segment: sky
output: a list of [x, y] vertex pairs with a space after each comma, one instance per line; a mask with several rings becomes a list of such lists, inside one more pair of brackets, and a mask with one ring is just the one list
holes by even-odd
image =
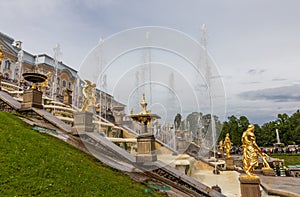
[[300, 63], [300, 13], [298, 9], [300, 5], [300, 1], [296, 0], [283, 1], [279, 0], [247, 0], [243, 1], [237, 0], [180, 0], [155, 0], [151, 1], [139, 0], [54, 0], [50, 1], [34, 0], [11, 0], [1, 4], [0, 11], [0, 31], [15, 39], [23, 41], [23, 49], [33, 54], [45, 54], [53, 55], [53, 49], [58, 42], [61, 47], [63, 55], [61, 60], [71, 67], [78, 69], [89, 51], [98, 44], [100, 37], [106, 38], [113, 34], [126, 29], [143, 26], [160, 26], [172, 28], [183, 32], [199, 41], [201, 25], [206, 23], [207, 31], [207, 47], [218, 68], [224, 84], [226, 96], [226, 116], [234, 115], [238, 117], [244, 115], [253, 123], [263, 124], [265, 122], [276, 119], [278, 113], [285, 113], [292, 114], [299, 108], [300, 94], [300, 81], [298, 72]]

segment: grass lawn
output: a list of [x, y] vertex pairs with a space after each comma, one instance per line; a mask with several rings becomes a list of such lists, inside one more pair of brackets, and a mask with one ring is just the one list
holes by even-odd
[[270, 154], [271, 157], [276, 158], [284, 159], [284, 164], [285, 166], [290, 165], [300, 165], [300, 156], [299, 152], [298, 154], [282, 154], [278, 153], [280, 154]]
[[155, 192], [152, 195], [145, 193], [146, 186], [135, 182], [121, 172], [108, 167], [97, 161], [92, 157], [83, 153], [75, 148], [60, 140], [44, 134], [31, 130], [31, 127], [11, 114], [0, 111], [0, 192], [1, 196], [159, 196], [163, 195]]

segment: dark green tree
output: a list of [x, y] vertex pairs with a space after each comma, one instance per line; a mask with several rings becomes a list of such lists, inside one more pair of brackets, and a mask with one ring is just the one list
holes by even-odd
[[[286, 145], [292, 144], [296, 144], [300, 145], [300, 112], [298, 109], [295, 113], [290, 116], [286, 113], [278, 114], [276, 119], [272, 121], [265, 123], [260, 127], [259, 125], [255, 124], [255, 129], [256, 141], [259, 146], [269, 147], [274, 145], [277, 141], [276, 136], [276, 129], [278, 129], [280, 141]], [[219, 140], [223, 140], [228, 132], [233, 143], [233, 144], [237, 146], [241, 145], [241, 138], [242, 134], [247, 128], [250, 123], [246, 116], [242, 116], [238, 118], [233, 115], [228, 117], [228, 121], [223, 122], [223, 127], [220, 134]]]
[[238, 118], [233, 115], [228, 117], [228, 121], [224, 121], [223, 125], [219, 139], [220, 140], [224, 140], [226, 135], [226, 133], [228, 133], [230, 134], [230, 138], [234, 146], [240, 146], [241, 144], [241, 139], [243, 132], [247, 129], [249, 124], [250, 124], [248, 119], [246, 116], [242, 116]]

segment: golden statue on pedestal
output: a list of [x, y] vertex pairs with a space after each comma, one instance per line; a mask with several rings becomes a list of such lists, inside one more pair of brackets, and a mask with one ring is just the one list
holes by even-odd
[[219, 149], [222, 153], [223, 151], [223, 141], [221, 139], [219, 142]]
[[231, 158], [230, 152], [232, 144], [233, 144], [230, 139], [229, 137], [229, 133], [227, 133], [224, 141], [224, 147], [226, 151], [226, 156], [227, 158]]
[[96, 84], [94, 84], [88, 80], [85, 80], [85, 85], [82, 91], [84, 97], [84, 101], [82, 107], [80, 111], [88, 111], [93, 112], [93, 110], [92, 110], [96, 103], [96, 97], [95, 90]]
[[224, 154], [223, 151], [223, 147], [224, 149], [223, 142], [221, 139], [219, 142], [219, 151], [221, 155], [221, 157], [222, 159]]
[[262, 158], [264, 167], [266, 168], [270, 168], [268, 163], [266, 159], [267, 155], [264, 153], [262, 153], [260, 149], [256, 143], [256, 138], [254, 134], [254, 125], [249, 125], [247, 130], [243, 133], [242, 138], [243, 154], [242, 159], [245, 173], [249, 176], [257, 176], [252, 173], [254, 170], [258, 165], [258, 156], [259, 154]]

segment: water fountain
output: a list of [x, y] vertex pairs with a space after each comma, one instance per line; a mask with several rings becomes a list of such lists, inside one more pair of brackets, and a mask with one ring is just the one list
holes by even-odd
[[157, 156], [155, 150], [155, 138], [151, 131], [148, 131], [148, 124], [152, 121], [160, 118], [159, 116], [155, 114], [151, 114], [151, 111], [146, 109], [147, 105], [147, 103], [145, 100], [145, 96], [143, 93], [143, 98], [141, 103], [140, 103], [142, 107], [142, 111], [141, 112], [137, 114], [133, 114], [133, 110], [132, 110], [130, 115], [128, 116], [130, 117], [135, 121], [143, 124], [144, 126], [144, 131], [137, 138], [137, 150], [138, 152], [136, 158], [136, 162], [139, 163], [144, 163], [152, 162], [157, 160]]
[[38, 83], [43, 83], [47, 78], [47, 76], [43, 74], [37, 73], [37, 64], [36, 62], [34, 70], [31, 72], [23, 73], [23, 75], [22, 75], [25, 80], [32, 83], [32, 85], [31, 89], [27, 90], [24, 90], [23, 99], [23, 101], [21, 105], [21, 109], [29, 109], [33, 107], [41, 109], [43, 108], [42, 101], [42, 92], [36, 88]]
[[276, 135], [277, 143], [274, 143], [274, 148], [279, 148], [283, 146], [284, 144], [280, 142], [279, 132], [277, 128], [276, 131]]
[[25, 80], [31, 82], [32, 82], [32, 89], [37, 89], [37, 83], [41, 83], [45, 81], [47, 78], [47, 76], [46, 75], [34, 72], [28, 72], [26, 73], [25, 73], [22, 75]]

